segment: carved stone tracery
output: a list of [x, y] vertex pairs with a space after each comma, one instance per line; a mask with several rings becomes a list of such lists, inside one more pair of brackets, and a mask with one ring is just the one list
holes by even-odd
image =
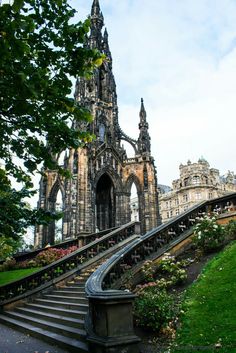
[[[112, 59], [109, 47], [107, 29], [102, 34], [103, 19], [98, 0], [94, 0], [91, 13], [91, 32], [87, 42], [87, 47], [96, 48], [107, 55], [107, 59], [101, 67], [97, 68], [92, 78], [88, 80], [81, 78], [76, 81], [75, 99], [80, 105], [89, 109], [95, 118], [91, 124], [82, 124], [78, 126], [96, 135], [97, 139], [83, 148], [76, 150], [70, 150], [64, 161], [64, 166], [69, 169], [73, 176], [71, 180], [64, 181], [63, 202], [66, 208], [66, 214], [63, 219], [63, 238], [74, 238], [80, 233], [88, 233], [108, 227], [119, 226], [130, 221], [131, 217], [130, 206], [130, 191], [133, 182], [136, 186], [139, 199], [141, 228], [143, 233], [155, 227], [159, 221], [156, 174], [153, 157], [151, 155], [150, 139], [143, 100], [141, 102], [139, 129], [140, 133], [138, 139], [134, 139], [128, 136], [119, 126], [116, 86], [112, 70]], [[41, 188], [48, 189], [45, 196], [41, 189], [39, 205], [45, 209], [49, 208], [49, 195], [58, 177], [54, 171], [47, 170], [45, 173], [47, 177], [46, 186], [44, 181]], [[53, 235], [49, 235], [49, 227], [38, 227], [36, 231], [36, 244], [43, 245], [50, 239], [53, 243]], [[125, 150], [121, 143], [123, 139], [130, 143], [134, 150], [134, 158], [128, 158]]]

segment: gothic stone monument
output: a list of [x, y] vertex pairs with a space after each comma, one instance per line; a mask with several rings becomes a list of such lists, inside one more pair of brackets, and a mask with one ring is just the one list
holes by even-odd
[[[125, 224], [131, 220], [130, 199], [132, 183], [136, 185], [139, 203], [139, 219], [141, 223], [141, 232], [144, 233], [160, 224], [158, 208], [157, 181], [154, 160], [151, 154], [150, 138], [143, 100], [141, 102], [139, 129], [139, 135], [137, 140], [126, 135], [119, 126], [116, 86], [112, 70], [112, 57], [109, 47], [107, 29], [103, 33], [104, 20], [100, 8], [98, 0], [94, 0], [91, 12], [91, 30], [86, 44], [91, 48], [96, 48], [107, 56], [107, 60], [94, 73], [93, 77], [89, 80], [80, 77], [76, 82], [75, 98], [81, 105], [89, 109], [94, 117], [94, 122], [79, 127], [85, 129], [96, 135], [96, 140], [82, 148], [75, 150], [71, 149], [64, 156], [64, 167], [69, 169], [72, 175], [71, 179], [66, 180], [59, 176], [56, 171], [47, 170], [40, 183], [40, 193], [38, 206], [45, 209], [54, 210], [56, 206], [57, 193], [61, 192], [63, 205], [62, 240], [73, 238], [82, 233], [89, 233]], [[44, 246], [48, 243], [53, 244], [55, 233], [55, 222], [48, 226], [38, 226], [35, 233], [35, 246]], [[122, 145], [122, 140], [126, 141], [134, 148], [134, 158], [127, 158], [126, 151]]]

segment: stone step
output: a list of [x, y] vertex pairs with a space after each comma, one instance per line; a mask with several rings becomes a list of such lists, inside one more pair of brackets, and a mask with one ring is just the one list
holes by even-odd
[[9, 317], [5, 315], [0, 315], [0, 322], [16, 329], [22, 332], [27, 332], [31, 335], [35, 337], [43, 340], [68, 350], [68, 352], [73, 353], [83, 353], [88, 352], [88, 347], [86, 343], [78, 340], [79, 339], [74, 339], [66, 337], [61, 334], [53, 333], [39, 327], [31, 325], [31, 324], [14, 319]]
[[71, 303], [85, 304], [88, 303], [88, 299], [84, 297], [74, 296], [69, 296], [67, 293], [62, 295], [58, 294], [44, 294], [42, 298], [57, 301], [59, 305], [62, 302], [66, 302], [64, 301]]
[[51, 292], [47, 294], [56, 295], [57, 295], [72, 297], [80, 297], [85, 298], [86, 296], [86, 295], [85, 291], [78, 290], [76, 291], [77, 290], [72, 290], [69, 288], [65, 289], [67, 290], [54, 290]]
[[18, 312], [12, 311], [7, 311], [3, 314], [6, 316], [21, 322], [27, 323], [35, 327], [38, 327], [53, 333], [62, 334], [63, 336], [70, 337], [74, 339], [77, 339], [81, 341], [85, 341], [86, 335], [86, 331], [78, 328], [71, 327], [53, 322], [26, 315], [23, 314]]
[[76, 303], [72, 303], [67, 300], [60, 302], [53, 300], [46, 299], [42, 298], [37, 298], [36, 300], [35, 298], [35, 303], [37, 303], [43, 305], [56, 307], [61, 308], [63, 308], [75, 310], [80, 310], [84, 311], [88, 309], [88, 304]]
[[72, 285], [70, 286], [58, 287], [57, 291], [64, 291], [62, 292], [70, 291], [79, 293], [83, 294], [81, 293], [85, 293], [85, 289], [83, 285], [83, 287], [73, 286]]
[[36, 310], [26, 307], [17, 307], [19, 308], [15, 308], [15, 311], [20, 313], [24, 315], [32, 316], [43, 320], [47, 320], [51, 322], [55, 322], [59, 324], [66, 325], [72, 327], [84, 329], [84, 321], [85, 320], [72, 317], [65, 316], [47, 312]]
[[42, 305], [35, 303], [28, 303], [26, 307], [37, 311], [41, 311], [64, 316], [76, 318], [80, 319], [84, 319], [87, 313], [87, 310], [76, 310], [65, 308], [63, 308], [48, 306], [46, 304]]
[[84, 290], [85, 288], [85, 283], [86, 282], [82, 283], [78, 281], [71, 281], [66, 283], [67, 287], [71, 287], [72, 285], [72, 287], [81, 288], [81, 290]]

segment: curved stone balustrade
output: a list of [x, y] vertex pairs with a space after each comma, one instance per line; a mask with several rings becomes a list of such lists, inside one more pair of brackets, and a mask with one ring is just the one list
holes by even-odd
[[236, 210], [236, 193], [234, 193], [217, 199], [203, 202], [193, 207], [181, 215], [177, 216], [172, 220], [156, 228], [132, 242], [114, 255], [91, 275], [86, 284], [86, 290], [89, 300], [89, 316], [87, 320], [87, 324], [88, 340], [90, 344], [91, 351], [102, 353], [116, 353], [120, 352], [133, 353], [138, 352], [138, 338], [134, 333], [133, 327], [132, 304], [135, 297], [131, 292], [117, 289], [111, 289], [112, 285], [125, 274], [127, 270], [134, 268], [138, 264], [142, 264], [145, 260], [151, 259], [158, 251], [160, 255], [177, 243], [182, 241], [191, 234], [191, 229], [196, 221], [207, 213], [214, 212], [219, 215], [223, 213], [231, 212]]

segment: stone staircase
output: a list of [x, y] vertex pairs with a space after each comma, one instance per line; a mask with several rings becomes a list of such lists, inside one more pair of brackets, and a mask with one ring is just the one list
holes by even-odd
[[133, 234], [120, 242], [104, 251], [102, 255], [97, 258], [92, 258], [88, 261], [88, 265], [78, 274], [71, 280], [65, 283], [65, 281], [58, 284], [57, 287], [51, 287], [46, 291], [41, 292], [36, 296], [30, 298], [26, 301], [18, 302], [4, 306], [4, 310], [0, 314], [0, 322], [13, 328], [62, 348], [71, 352], [81, 353], [88, 352], [88, 345], [86, 339], [86, 333], [84, 325], [89, 306], [85, 291], [85, 284], [89, 276], [114, 253], [128, 244], [138, 237], [138, 234]]
[[54, 289], [51, 291], [42, 294], [31, 302], [24, 303], [24, 306], [18, 306], [11, 310], [5, 311], [0, 317], [0, 322], [27, 333], [33, 336], [66, 349], [70, 352], [88, 352], [88, 347], [86, 341], [86, 333], [84, 327], [85, 317], [88, 310], [88, 300], [85, 294], [85, 282], [89, 276], [95, 269], [93, 268], [76, 277], [65, 285]]

